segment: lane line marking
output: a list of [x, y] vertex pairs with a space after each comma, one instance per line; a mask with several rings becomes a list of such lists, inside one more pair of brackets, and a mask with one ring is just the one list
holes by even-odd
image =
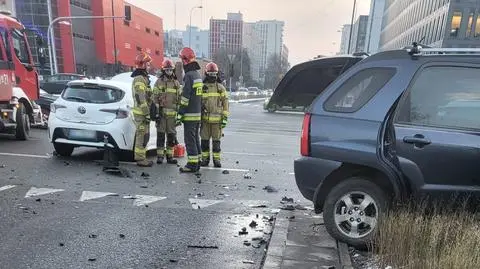
[[223, 200], [215, 200], [199, 199], [189, 198], [189, 200], [193, 209], [200, 209], [213, 205], [224, 202]]
[[225, 154], [238, 155], [255, 156], [271, 156], [267, 154], [253, 153], [236, 152], [235, 152], [222, 152]]
[[289, 173], [289, 175], [295, 175], [295, 173], [291, 172], [293, 173]]
[[207, 167], [201, 167], [200, 172], [202, 169], [211, 170], [222, 170], [220, 171], [226, 170], [236, 172], [248, 172], [251, 170], [245, 169], [228, 168], [223, 168]]
[[64, 191], [64, 189], [57, 189], [45, 188], [41, 188], [31, 187], [29, 191], [26, 193], [25, 198], [34, 197], [32, 196], [37, 196], [54, 193]]
[[3, 191], [16, 187], [16, 185], [5, 185], [7, 186], [0, 187], [0, 191]]
[[104, 192], [87, 191], [83, 191], [79, 201], [84, 201], [94, 199], [96, 199], [108, 196], [117, 195], [116, 193]]
[[156, 196], [144, 195], [135, 195], [135, 199], [136, 198], [133, 203], [136, 206], [141, 206], [162, 200], [166, 199], [167, 197]]
[[39, 158], [45, 159], [49, 159], [52, 157], [48, 155], [38, 155], [26, 154], [8, 153], [0, 152], [0, 156], [7, 156], [22, 157]]
[[265, 145], [279, 147], [286, 147], [286, 145], [278, 144], [274, 144], [263, 142], [257, 142], [251, 141], [246, 143], [250, 144], [263, 145]]

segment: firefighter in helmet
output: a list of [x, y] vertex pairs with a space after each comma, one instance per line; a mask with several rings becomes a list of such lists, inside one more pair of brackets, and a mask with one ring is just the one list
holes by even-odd
[[228, 99], [225, 87], [221, 83], [218, 66], [215, 63], [211, 62], [205, 66], [205, 74], [202, 98], [202, 119], [200, 135], [201, 136], [202, 158], [201, 166], [208, 166], [210, 161], [210, 140], [212, 140], [213, 163], [215, 167], [221, 167], [221, 153], [220, 142], [222, 135], [222, 129], [226, 126], [229, 114]]
[[132, 90], [134, 102], [134, 106], [132, 110], [135, 120], [136, 130], [134, 152], [134, 157], [138, 166], [145, 167], [150, 167], [154, 164], [146, 158], [146, 149], [149, 139], [149, 131], [151, 119], [150, 116], [150, 109], [152, 93], [150, 86], [150, 82], [148, 73], [150, 69], [150, 64], [152, 59], [148, 53], [141, 51], [136, 57], [135, 62], [136, 68], [132, 73], [131, 77], [134, 78], [132, 86]]
[[[180, 102], [181, 88], [179, 83], [175, 74], [175, 67], [173, 61], [167, 58], [162, 64], [161, 73], [153, 88], [154, 100], [157, 106], [156, 126], [157, 128], [157, 164], [162, 164], [166, 155], [167, 163], [170, 164], [177, 164], [177, 160], [173, 158], [173, 150], [176, 143], [176, 119], [178, 108]], [[165, 151], [165, 135], [167, 146]]]
[[185, 173], [194, 173], [199, 171], [200, 167], [201, 148], [199, 132], [201, 117], [201, 99], [203, 83], [199, 70], [202, 69], [196, 60], [195, 52], [190, 48], [186, 47], [179, 52], [179, 57], [182, 61], [185, 74], [184, 77], [184, 83], [181, 96], [179, 110], [177, 116], [177, 124], [183, 123], [184, 127], [184, 137], [188, 160], [186, 165], [180, 168], [180, 172]]

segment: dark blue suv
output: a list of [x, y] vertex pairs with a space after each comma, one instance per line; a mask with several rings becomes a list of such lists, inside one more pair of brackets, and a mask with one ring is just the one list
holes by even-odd
[[480, 195], [480, 49], [422, 48], [415, 44], [408, 49], [381, 52], [365, 58], [342, 74], [317, 97], [305, 114], [301, 139], [301, 157], [294, 162], [296, 182], [303, 196], [313, 202], [317, 213], [323, 213], [326, 228], [333, 237], [356, 247], [364, 247], [375, 234], [379, 217], [393, 202], [412, 196], [438, 196], [456, 194]]

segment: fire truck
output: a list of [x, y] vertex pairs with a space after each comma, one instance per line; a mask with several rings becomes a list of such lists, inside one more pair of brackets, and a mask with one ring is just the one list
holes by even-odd
[[30, 130], [31, 126], [43, 124], [42, 120], [41, 111], [35, 102], [39, 97], [40, 92], [38, 74], [35, 68], [24, 25], [18, 20], [5, 11], [0, 11], [0, 133], [6, 133], [14, 135], [19, 140], [28, 140], [30, 135]]

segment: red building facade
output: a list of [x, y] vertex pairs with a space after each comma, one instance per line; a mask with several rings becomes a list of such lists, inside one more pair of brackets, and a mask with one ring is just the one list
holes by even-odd
[[[73, 26], [59, 24], [55, 27], [58, 47], [57, 52], [59, 72], [85, 73], [96, 75], [112, 75], [115, 70], [124, 71], [134, 67], [134, 59], [138, 52], [143, 50], [149, 53], [153, 59], [153, 67], [160, 67], [163, 60], [164, 45], [163, 36], [163, 19], [155, 15], [122, 0], [56, 0], [58, 16], [113, 16], [124, 16], [125, 5], [131, 6], [132, 21], [126, 21], [122, 19], [84, 19], [72, 21]], [[117, 51], [117, 62], [122, 70], [115, 69], [114, 42], [113, 23], [115, 23], [115, 40]], [[80, 27], [80, 24], [91, 24], [90, 30]], [[92, 58], [93, 54], [97, 57]], [[73, 9], [75, 14], [71, 13]], [[93, 47], [95, 51], [91, 51]]]

